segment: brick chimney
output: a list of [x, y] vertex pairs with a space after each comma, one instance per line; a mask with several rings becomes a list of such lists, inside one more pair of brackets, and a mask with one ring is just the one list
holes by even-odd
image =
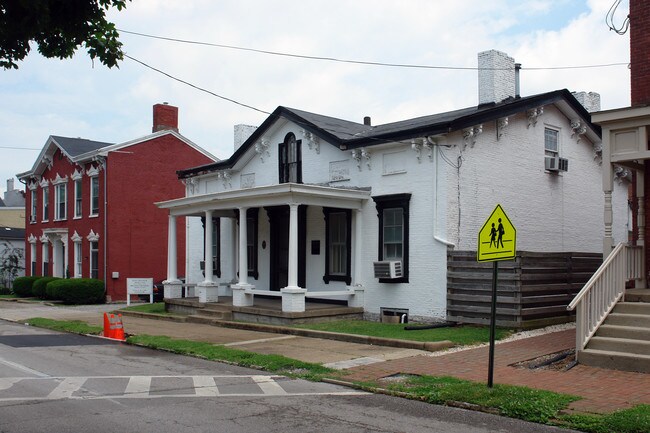
[[630, 23], [630, 48], [631, 70], [631, 104], [633, 107], [637, 106], [650, 105], [650, 33], [648, 30], [650, 27], [650, 3], [646, 0], [630, 0], [630, 11], [629, 15]]
[[490, 50], [478, 53], [478, 69], [479, 105], [500, 102], [507, 98], [516, 96], [516, 89], [515, 62], [513, 58], [502, 52], [495, 50]]
[[159, 104], [155, 104], [153, 107], [153, 123], [152, 132], [155, 132], [163, 130], [173, 130], [178, 132], [178, 108], [170, 105], [166, 102]]

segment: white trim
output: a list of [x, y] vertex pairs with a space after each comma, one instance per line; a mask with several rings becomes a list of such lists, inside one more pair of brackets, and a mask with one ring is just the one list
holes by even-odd
[[69, 238], [75, 243], [82, 242], [83, 238], [79, 235], [77, 231], [75, 230], [73, 235]]
[[62, 178], [57, 172], [55, 179], [51, 181], [52, 185], [57, 185], [63, 183], [67, 183], [68, 181], [68, 176], [66, 175], [65, 174]]
[[91, 229], [90, 233], [86, 237], [88, 241], [95, 242], [99, 241], [100, 235], [95, 233], [92, 229]]
[[76, 167], [75, 170], [70, 176], [71, 179], [75, 181], [83, 178], [83, 168], [80, 172]]
[[93, 165], [86, 171], [86, 174], [90, 177], [98, 176], [100, 171], [99, 168]]
[[43, 187], [43, 189], [48, 187], [50, 183], [48, 179], [44, 178], [40, 181], [40, 183], [39, 184], [42, 189]]
[[30, 234], [30, 235], [27, 240], [28, 240], [28, 243], [33, 244], [35, 244], [38, 240], [39, 239], [32, 234]]

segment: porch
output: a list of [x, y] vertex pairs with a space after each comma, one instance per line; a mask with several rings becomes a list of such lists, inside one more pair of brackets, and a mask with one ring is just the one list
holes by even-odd
[[277, 325], [289, 325], [339, 320], [363, 320], [363, 308], [325, 302], [315, 299], [307, 299], [305, 303], [305, 310], [301, 312], [291, 312], [283, 311], [281, 298], [277, 297], [270, 297], [258, 296], [253, 306], [234, 306], [232, 297], [220, 297], [218, 302], [200, 302], [198, 297], [176, 298], [165, 299], [165, 308], [167, 312], [188, 315], [188, 322], [209, 324], [218, 321], [238, 321]]
[[[252, 311], [260, 305], [259, 297], [279, 298], [282, 313], [307, 313], [306, 299], [311, 298], [344, 300], [350, 308], [362, 308], [364, 304], [364, 290], [361, 271], [362, 253], [361, 221], [363, 204], [370, 198], [370, 190], [355, 188], [337, 188], [314, 185], [286, 183], [282, 184], [224, 191], [190, 196], [156, 204], [161, 208], [169, 210], [168, 257], [167, 279], [163, 282], [166, 300], [181, 298], [183, 283], [178, 279], [176, 231], [178, 217], [200, 217], [204, 223], [204, 245], [202, 267], [204, 280], [196, 284], [195, 293], [199, 304], [220, 304], [224, 294], [218, 289], [226, 285], [232, 296], [228, 301], [235, 308], [245, 308], [235, 312]], [[331, 211], [342, 215], [342, 230], [347, 232], [347, 241], [335, 251], [325, 246], [325, 263], [330, 264], [328, 254], [332, 251], [336, 253], [336, 262], [343, 271], [331, 276], [328, 269], [324, 273], [310, 269], [312, 273], [319, 272], [318, 279], [325, 280], [326, 286], [317, 285], [316, 290], [308, 290], [307, 285], [314, 287], [314, 274], [309, 285], [306, 280], [306, 256], [307, 208], [322, 208], [326, 222]], [[263, 210], [268, 218], [268, 250], [266, 237], [258, 241], [257, 230], [260, 224], [257, 214]], [[320, 240], [313, 241], [310, 256], [320, 256]], [[258, 271], [258, 255], [265, 254], [264, 277]], [[220, 243], [220, 237], [214, 235], [216, 229], [228, 234], [230, 242]], [[221, 278], [219, 274], [224, 256], [228, 277]], [[320, 239], [323, 234], [311, 233], [310, 238]], [[223, 249], [226, 254], [214, 253]], [[338, 282], [330, 285], [330, 281]]]

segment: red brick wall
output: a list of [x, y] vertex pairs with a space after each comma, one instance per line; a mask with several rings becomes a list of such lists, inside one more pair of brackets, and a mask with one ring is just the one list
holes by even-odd
[[650, 104], [650, 3], [646, 0], [630, 0], [630, 47], [631, 69], [631, 106], [638, 106]]
[[[107, 172], [108, 186], [108, 237], [107, 288], [112, 300], [124, 300], [126, 296], [126, 278], [152, 278], [157, 281], [166, 279], [167, 261], [168, 212], [157, 208], [154, 203], [171, 199], [185, 197], [185, 188], [176, 175], [177, 170], [205, 164], [211, 162], [209, 158], [191, 148], [170, 133], [161, 137], [123, 149], [118, 153], [109, 153]], [[185, 266], [185, 218], [177, 218], [177, 232], [178, 269], [181, 274]], [[119, 279], [112, 278], [112, 272], [119, 272]]]

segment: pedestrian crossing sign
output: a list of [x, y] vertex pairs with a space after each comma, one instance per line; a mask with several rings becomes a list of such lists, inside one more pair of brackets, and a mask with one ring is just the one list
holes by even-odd
[[480, 230], [478, 236], [477, 261], [481, 262], [486, 261], [497, 261], [514, 259], [516, 254], [516, 229], [499, 203], [497, 205]]

